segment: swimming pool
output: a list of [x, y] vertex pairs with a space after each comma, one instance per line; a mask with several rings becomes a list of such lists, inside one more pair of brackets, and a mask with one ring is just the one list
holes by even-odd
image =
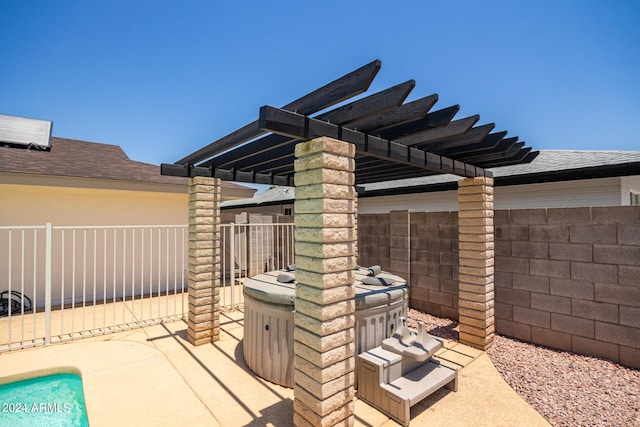
[[0, 385], [0, 425], [21, 426], [89, 426], [88, 422], [81, 379], [79, 375], [71, 373], [58, 373], [60, 374], [47, 375]]

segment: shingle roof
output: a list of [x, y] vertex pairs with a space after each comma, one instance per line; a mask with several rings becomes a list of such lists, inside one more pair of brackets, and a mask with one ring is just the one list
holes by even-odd
[[[540, 150], [538, 157], [530, 163], [490, 169], [493, 175], [497, 185], [500, 180], [508, 183], [507, 179], [517, 177], [550, 175], [560, 173], [563, 178], [555, 180], [582, 179], [593, 177], [584, 175], [588, 171], [600, 170], [602, 173], [620, 166], [633, 166], [638, 163], [637, 174], [640, 174], [640, 151], [582, 150]], [[367, 191], [372, 191], [393, 188], [398, 188], [431, 185], [453, 182], [457, 182], [457, 176], [447, 174], [417, 178], [368, 184], [364, 186]]]
[[[0, 147], [0, 172], [88, 178], [127, 181], [131, 182], [188, 185], [188, 179], [184, 178], [160, 175], [160, 168], [156, 165], [131, 160], [120, 146], [55, 137], [51, 137], [51, 151], [43, 151], [18, 148]], [[223, 186], [229, 188], [245, 188], [231, 182], [222, 182]]]
[[[530, 182], [544, 182], [612, 176], [640, 175], [640, 151], [620, 151], [554, 150], [541, 150], [539, 155], [532, 163], [490, 169], [493, 174], [497, 185], [515, 185]], [[365, 192], [361, 196], [371, 196], [387, 194], [397, 194], [426, 191], [450, 190], [456, 187], [459, 177], [447, 174], [417, 178], [373, 183], [363, 185]], [[295, 187], [277, 187], [264, 192], [255, 194], [253, 198], [223, 202], [222, 206], [227, 208], [240, 206], [276, 204], [293, 200], [295, 196]]]

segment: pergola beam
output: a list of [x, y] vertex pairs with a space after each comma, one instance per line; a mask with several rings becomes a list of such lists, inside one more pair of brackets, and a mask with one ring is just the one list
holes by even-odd
[[488, 171], [431, 153], [373, 136], [347, 128], [270, 106], [263, 106], [260, 110], [259, 126], [264, 130], [303, 140], [310, 140], [318, 137], [325, 136], [352, 143], [356, 146], [356, 152], [381, 159], [403, 164], [421, 169], [445, 173], [454, 173], [467, 177], [488, 176], [492, 175]]

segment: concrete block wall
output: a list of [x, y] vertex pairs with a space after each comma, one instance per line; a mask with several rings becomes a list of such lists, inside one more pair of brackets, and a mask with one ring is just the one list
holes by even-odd
[[[557, 208], [495, 211], [495, 325], [497, 333], [553, 348], [606, 358], [631, 367], [640, 368], [640, 206]], [[458, 319], [458, 212], [406, 212], [410, 222], [410, 307], [442, 317]], [[379, 264], [388, 270], [391, 264], [392, 243], [402, 241], [392, 237], [389, 222], [390, 214], [359, 215], [360, 265]], [[381, 235], [387, 231], [387, 240]]]
[[640, 207], [624, 207], [598, 207], [497, 211], [495, 217], [496, 261], [495, 284], [496, 302], [495, 306], [496, 326], [498, 333], [553, 348], [606, 358], [640, 369]]

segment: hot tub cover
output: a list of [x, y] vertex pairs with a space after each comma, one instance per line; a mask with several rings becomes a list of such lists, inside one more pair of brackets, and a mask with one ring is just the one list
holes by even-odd
[[[389, 282], [393, 281], [391, 286], [366, 285], [361, 282], [369, 274], [369, 269], [361, 268], [356, 271], [356, 306], [358, 310], [389, 304], [408, 297], [408, 286], [403, 278], [389, 273], [383, 272], [376, 276], [384, 279]], [[295, 282], [283, 283], [276, 280], [283, 271], [277, 270], [254, 276], [244, 281], [244, 295], [269, 304], [293, 307], [295, 300]]]

